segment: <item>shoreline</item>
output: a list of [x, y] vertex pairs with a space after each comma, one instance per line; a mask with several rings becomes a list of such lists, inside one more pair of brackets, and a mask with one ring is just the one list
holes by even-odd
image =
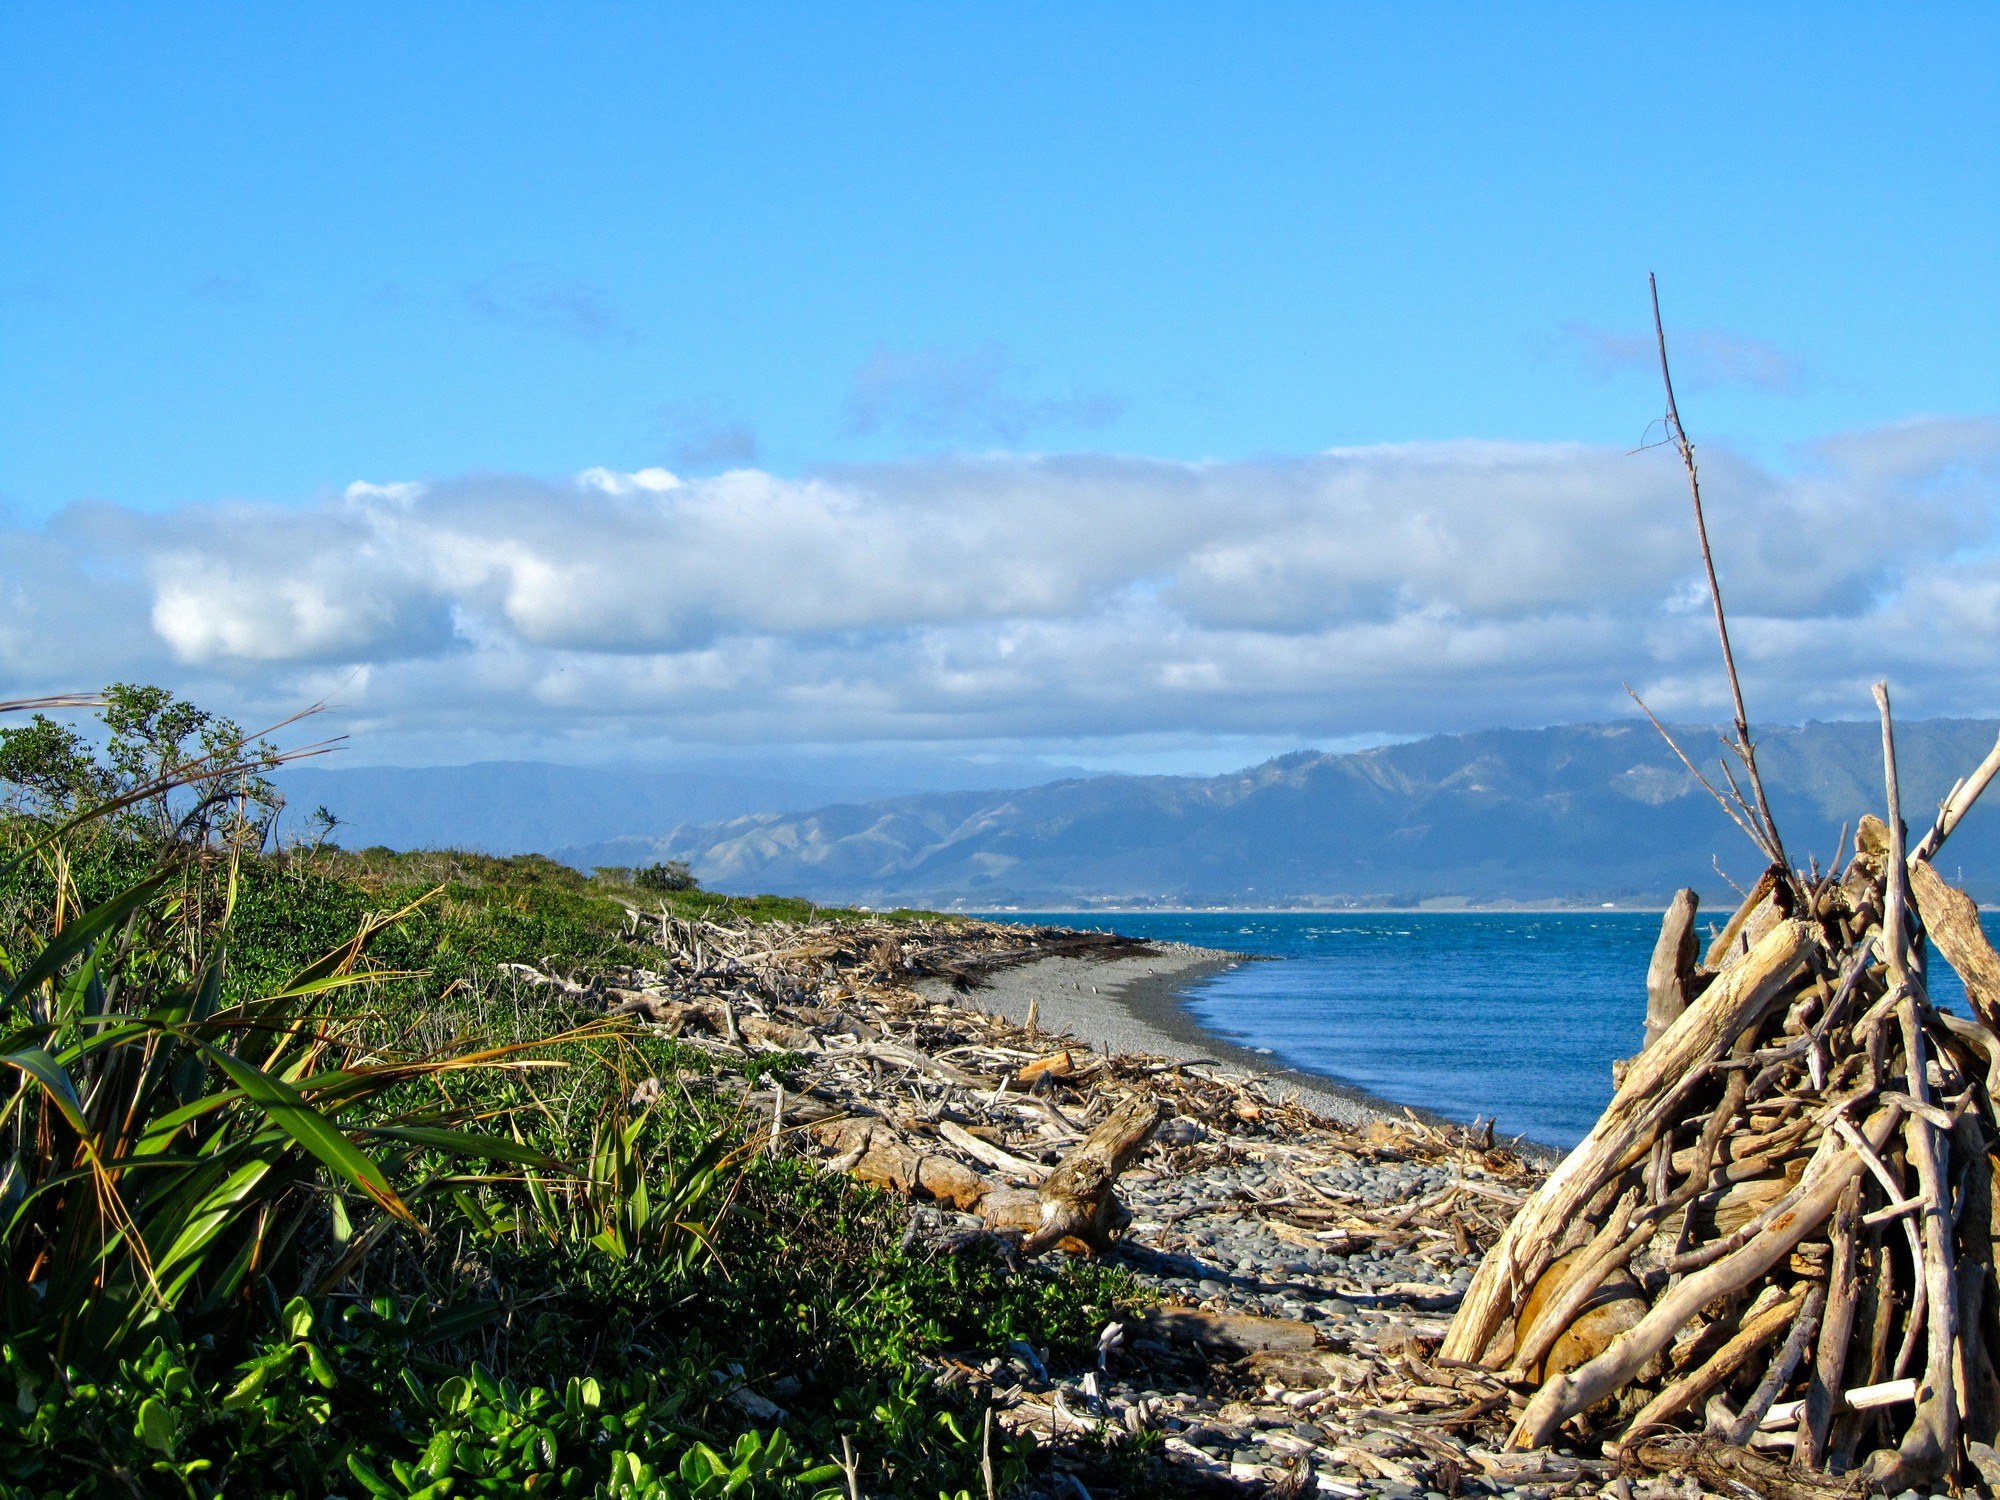
[[[1191, 1062], [1208, 1061], [1235, 1075], [1255, 1077], [1323, 1117], [1349, 1127], [1363, 1128], [1377, 1121], [1406, 1122], [1411, 1115], [1433, 1126], [1460, 1123], [1419, 1107], [1400, 1104], [1343, 1081], [1291, 1067], [1273, 1055], [1242, 1046], [1201, 1027], [1185, 1003], [1187, 991], [1205, 979], [1248, 963], [1272, 961], [1260, 956], [1167, 941], [1147, 940], [1148, 954], [1116, 958], [1045, 957], [987, 974], [982, 987], [961, 995], [940, 981], [926, 980], [917, 987], [929, 996], [1024, 1023], [1032, 1001], [1037, 1007], [1037, 1027], [1054, 1035], [1069, 1035], [1103, 1053], [1139, 1053]], [[1516, 1149], [1533, 1158], [1559, 1158], [1556, 1149], [1524, 1139]]]
[[1480, 904], [1316, 906], [1122, 906], [1047, 908], [1024, 906], [973, 909], [938, 908], [939, 914], [987, 920], [1016, 921], [1023, 917], [1205, 916], [1383, 916], [1586, 915], [1649, 915], [1658, 917], [1668, 903], [1664, 900], [1576, 904]]

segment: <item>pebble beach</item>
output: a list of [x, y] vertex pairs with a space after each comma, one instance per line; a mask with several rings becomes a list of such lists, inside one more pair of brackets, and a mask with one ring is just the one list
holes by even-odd
[[[1175, 996], [1240, 956], [1062, 929], [957, 921], [757, 933], [712, 928], [662, 936], [666, 946], [703, 954], [704, 985], [668, 994], [663, 974], [636, 972], [605, 996], [698, 1048], [727, 1052], [779, 1046], [796, 1060], [786, 1087], [743, 1088], [741, 1107], [771, 1144], [907, 1198], [906, 1250], [939, 1257], [984, 1244], [1025, 1275], [1042, 1274], [1035, 1256], [1093, 1253], [1128, 1277], [1135, 1294], [1103, 1310], [1096, 1365], [1068, 1366], [1026, 1343], [958, 1350], [936, 1362], [939, 1381], [970, 1386], [998, 1429], [1035, 1442], [1056, 1478], [1023, 1500], [1070, 1500], [1100, 1484], [1129, 1494], [1133, 1461], [1143, 1466], [1146, 1494], [1452, 1500], [1462, 1495], [1660, 1500], [1703, 1493], [1683, 1472], [1647, 1473], [1557, 1447], [1515, 1452], [1508, 1439], [1526, 1399], [1501, 1371], [1440, 1360], [1437, 1351], [1485, 1253], [1543, 1178], [1550, 1157], [1462, 1125], [1438, 1123], [1326, 1081], [1288, 1075], [1198, 1032]], [[1150, 1122], [1112, 1167], [1111, 1231], [1086, 1244], [1022, 1234], [1074, 1162], [1139, 1106]], [[730, 1398], [776, 1420], [783, 1392], [746, 1387]], [[761, 973], [753, 989], [728, 976]]]

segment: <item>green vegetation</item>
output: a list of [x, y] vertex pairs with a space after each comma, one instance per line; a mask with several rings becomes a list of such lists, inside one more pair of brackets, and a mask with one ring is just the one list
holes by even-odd
[[687, 892], [697, 890], [699, 885], [686, 862], [677, 860], [661, 863], [654, 863], [635, 872], [635, 884], [648, 891], [669, 892]]
[[[0, 1402], [0, 1497], [161, 1493], [188, 1496], [833, 1496], [846, 1493], [845, 1452], [865, 1493], [923, 1496], [982, 1494], [983, 1410], [931, 1377], [932, 1357], [953, 1350], [984, 1357], [1018, 1338], [1080, 1363], [1125, 1284], [1114, 1274], [1072, 1262], [1011, 1274], [987, 1256], [905, 1251], [901, 1206], [797, 1160], [763, 1155], [703, 1056], [595, 1016], [502, 966], [562, 969], [642, 961], [632, 911], [743, 920], [844, 916], [773, 898], [742, 900], [611, 871], [591, 878], [546, 860], [303, 847], [264, 853], [273, 752], [162, 693], [115, 688], [104, 708], [109, 750], [46, 718], [0, 740], [0, 771], [17, 793], [0, 826], [0, 1343], [12, 1399]], [[1024, 1479], [1031, 1457], [993, 1434], [989, 1456], [1000, 1492]]]

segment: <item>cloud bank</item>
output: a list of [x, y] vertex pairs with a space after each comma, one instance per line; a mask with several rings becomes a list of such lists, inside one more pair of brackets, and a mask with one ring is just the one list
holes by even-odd
[[[1712, 715], [1723, 701], [1681, 476], [1672, 456], [1575, 445], [1455, 442], [1361, 448], [1251, 462], [1196, 464], [1093, 455], [922, 459], [789, 478], [747, 468], [699, 479], [595, 469], [565, 481], [488, 474], [417, 483], [359, 483], [314, 505], [198, 504], [160, 515], [95, 502], [7, 532], [0, 560], [0, 664], [23, 691], [148, 677], [244, 712], [281, 711], [331, 691], [367, 723], [408, 734], [758, 742], [1044, 740], [1189, 733], [1323, 738], [1622, 716], [1627, 680], [1666, 716]], [[1772, 719], [1861, 714], [1869, 680], [1889, 674], [1912, 713], [2000, 711], [2000, 419], [1929, 420], [1839, 437], [1781, 474], [1717, 450], [1704, 455], [1712, 525], [1754, 712]]]

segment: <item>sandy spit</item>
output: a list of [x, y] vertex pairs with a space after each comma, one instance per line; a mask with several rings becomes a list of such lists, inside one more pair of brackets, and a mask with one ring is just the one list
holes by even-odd
[[[1104, 959], [1048, 957], [990, 974], [986, 984], [968, 994], [956, 995], [946, 981], [926, 980], [918, 987], [929, 995], [1024, 1023], [1031, 1002], [1036, 1002], [1039, 1028], [1072, 1037], [1103, 1053], [1137, 1053], [1184, 1060], [1203, 1059], [1223, 1065], [1231, 1074], [1256, 1076], [1278, 1095], [1289, 1095], [1326, 1118], [1346, 1125], [1364, 1125], [1377, 1119], [1407, 1119], [1405, 1108], [1349, 1085], [1282, 1066], [1270, 1056], [1234, 1045], [1198, 1027], [1181, 998], [1190, 985], [1254, 959], [1238, 953], [1159, 941], [1148, 955]], [[1417, 1110], [1418, 1116], [1436, 1122], [1439, 1117]]]

